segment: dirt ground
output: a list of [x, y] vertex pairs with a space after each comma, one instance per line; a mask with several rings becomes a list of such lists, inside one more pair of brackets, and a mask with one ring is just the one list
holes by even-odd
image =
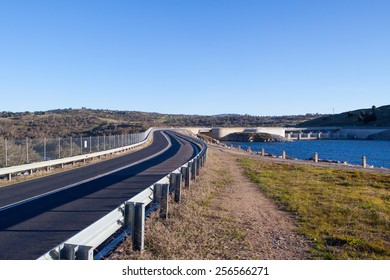
[[249, 250], [242, 252], [241, 255], [244, 259], [305, 259], [309, 257], [309, 246], [307, 240], [295, 232], [294, 219], [289, 214], [278, 209], [276, 205], [271, 201], [252, 183], [244, 175], [241, 168], [236, 161], [236, 157], [226, 151], [214, 147], [211, 149], [216, 161], [228, 169], [229, 174], [234, 175], [235, 184], [229, 187], [218, 199], [220, 204], [225, 206], [234, 218], [239, 228], [243, 229], [246, 235], [246, 239], [249, 243]]

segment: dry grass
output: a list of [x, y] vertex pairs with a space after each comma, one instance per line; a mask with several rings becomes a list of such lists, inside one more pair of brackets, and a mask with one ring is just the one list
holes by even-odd
[[299, 217], [299, 231], [314, 242], [313, 252], [319, 259], [390, 259], [390, 175], [348, 170], [278, 163], [242, 158], [239, 162], [253, 182], [263, 191], [278, 204], [286, 210], [295, 214]]

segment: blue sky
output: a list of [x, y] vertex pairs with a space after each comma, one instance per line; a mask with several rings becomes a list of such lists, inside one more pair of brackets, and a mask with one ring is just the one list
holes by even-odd
[[90, 0], [40, 1], [0, 0], [0, 111], [32, 111], [62, 108], [87, 108], [210, 115], [224, 113], [234, 113], [258, 115], [280, 115], [341, 112], [360, 108], [390, 104], [390, 1], [330, 0], [325, 1], [283, 0], [144, 0], [134, 1], [128, 0], [94, 1]]

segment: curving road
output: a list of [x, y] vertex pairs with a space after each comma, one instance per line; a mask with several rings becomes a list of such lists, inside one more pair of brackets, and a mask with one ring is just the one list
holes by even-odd
[[174, 133], [155, 131], [153, 144], [142, 150], [116, 158], [97, 163], [84, 167], [21, 183], [0, 189], [0, 259], [35, 259], [110, 212], [126, 200], [132, 197], [186, 162], [194, 156], [197, 152], [196, 148], [189, 142], [178, 137]]

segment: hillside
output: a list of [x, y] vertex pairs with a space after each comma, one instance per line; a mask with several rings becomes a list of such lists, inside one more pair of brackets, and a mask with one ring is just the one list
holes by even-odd
[[342, 113], [333, 115], [324, 116], [300, 123], [299, 126], [302, 127], [332, 126], [361, 126], [390, 127], [390, 105], [378, 107], [372, 106], [372, 108], [362, 109]]
[[322, 115], [314, 115], [310, 114], [294, 116], [278, 116], [274, 117], [228, 114], [215, 116], [181, 115], [126, 111], [102, 110], [96, 110], [83, 108], [81, 109], [63, 109], [47, 111], [15, 113], [13, 112], [0, 112], [0, 138], [19, 138], [30, 137], [28, 138], [83, 136], [89, 136], [117, 134], [124, 134], [144, 131], [150, 127], [182, 127], [189, 126], [212, 127], [231, 127], [238, 126], [243, 127], [270, 126], [282, 126], [295, 125], [304, 121], [315, 118]]

